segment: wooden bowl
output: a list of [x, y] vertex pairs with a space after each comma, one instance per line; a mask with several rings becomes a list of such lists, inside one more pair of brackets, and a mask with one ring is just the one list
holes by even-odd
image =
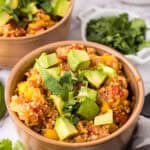
[[[142, 109], [144, 98], [144, 92], [143, 83], [141, 77], [135, 67], [122, 55], [116, 51], [106, 46], [90, 42], [70, 41], [65, 41], [63, 42], [58, 42], [53, 44], [49, 44], [40, 48], [36, 49], [38, 50], [33, 51], [20, 60], [12, 70], [6, 85], [5, 96], [7, 108], [10, 115], [15, 125], [20, 136], [20, 137], [29, 150], [86, 150], [109, 150], [107, 149], [121, 150], [123, 149], [131, 137], [137, 122], [138, 117]], [[15, 113], [11, 111], [10, 104], [12, 94], [13, 95], [14, 91], [16, 88], [17, 83], [22, 80], [27, 69], [31, 67], [35, 61], [35, 60], [42, 52], [46, 52], [50, 53], [54, 52], [57, 47], [65, 46], [73, 43], [84, 44], [85, 46], [92, 47], [96, 48], [98, 53], [100, 54], [107, 53], [113, 54], [115, 56], [122, 62], [125, 73], [127, 76], [129, 80], [130, 86], [134, 95], [135, 95], [135, 103], [132, 114], [131, 115], [129, 119], [125, 124], [125, 125], [110, 135], [101, 139], [89, 142], [83, 143], [67, 143], [59, 141], [52, 140], [45, 137], [35, 132], [26, 126], [25, 124], [21, 122]]]
[[59, 41], [66, 40], [69, 32], [71, 15], [73, 7], [73, 4], [74, 0], [70, 0], [71, 2], [70, 7], [65, 17], [60, 20], [57, 24], [50, 28], [38, 34], [34, 35], [27, 36], [21, 37], [0, 37], [0, 68], [10, 68], [14, 66], [18, 60], [22, 58], [25, 55], [30, 52], [34, 49], [49, 43]]

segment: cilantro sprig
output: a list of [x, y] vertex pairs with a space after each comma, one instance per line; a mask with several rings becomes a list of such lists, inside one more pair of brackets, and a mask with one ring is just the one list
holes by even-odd
[[75, 84], [76, 80], [71, 73], [72, 72], [64, 72], [64, 73], [60, 78], [59, 80], [58, 80], [48, 73], [48, 71], [39, 64], [37, 60], [37, 62], [38, 68], [40, 73], [43, 80], [43, 82], [47, 89], [53, 93], [55, 95], [59, 96], [65, 101], [67, 101], [68, 100], [69, 92], [73, 90], [73, 85]]
[[79, 118], [76, 112], [80, 105], [80, 103], [79, 101], [75, 99], [74, 95], [73, 93], [70, 100], [69, 92], [70, 93], [72, 93], [74, 86], [77, 82], [78, 80], [73, 74], [71, 71], [65, 71], [62, 76], [58, 79], [54, 78], [53, 76], [49, 74], [47, 70], [40, 65], [40, 63], [38, 63], [38, 59], [36, 63], [38, 66], [38, 71], [39, 71], [43, 81], [44, 86], [55, 95], [60, 96], [64, 102], [63, 113], [64, 113], [63, 115], [69, 119], [74, 124], [76, 124], [79, 120]]
[[0, 141], [0, 150], [25, 150], [25, 147], [24, 146], [19, 140], [17, 141], [13, 144], [11, 140], [9, 139], [3, 139], [1, 140]]

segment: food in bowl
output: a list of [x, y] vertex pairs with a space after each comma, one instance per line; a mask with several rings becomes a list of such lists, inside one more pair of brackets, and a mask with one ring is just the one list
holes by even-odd
[[66, 14], [69, 8], [70, 4], [70, 0], [34, 0], [30, 1], [26, 0], [2, 0], [0, 3], [0, 36], [3, 37], [19, 37], [23, 36], [34, 35], [50, 28], [59, 22]]
[[148, 27], [147, 27], [145, 22], [143, 19], [139, 18], [134, 18], [133, 20], [129, 20], [129, 17], [127, 13], [121, 13], [120, 15], [116, 16], [109, 16], [101, 17], [97, 19], [93, 19], [88, 22], [86, 30], [86, 39], [89, 41], [91, 41], [104, 44], [113, 48], [119, 51], [124, 54], [135, 54], [143, 48], [145, 47], [149, 47], [150, 45], [150, 41], [147, 41], [146, 38], [146, 32]]
[[114, 56], [110, 54], [105, 54], [99, 55], [95, 48], [90, 47], [79, 44], [69, 44], [71, 45], [58, 47], [54, 53], [42, 53], [38, 59], [36, 59], [34, 65], [25, 74], [25, 79], [18, 83], [11, 100], [10, 107], [12, 111], [16, 113], [19, 119], [27, 126], [36, 132], [48, 138], [68, 142], [84, 142], [91, 141], [105, 137], [116, 131], [125, 124], [131, 115], [134, 96], [132, 93], [128, 84], [128, 80], [122, 67], [122, 63]]

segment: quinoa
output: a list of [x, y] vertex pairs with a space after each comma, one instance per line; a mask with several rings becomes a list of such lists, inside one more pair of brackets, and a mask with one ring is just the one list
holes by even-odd
[[[94, 123], [94, 119], [87, 120], [82, 117], [77, 118], [79, 119], [74, 125], [79, 134], [64, 139], [64, 142], [86, 142], [95, 140], [100, 139], [107, 136], [111, 134], [121, 127], [126, 123], [132, 112], [133, 100], [132, 92], [129, 89], [129, 84], [127, 78], [124, 73], [121, 63], [116, 57], [108, 54], [99, 55], [96, 53], [96, 49], [82, 45], [78, 44], [74, 44], [68, 46], [60, 47], [56, 49], [56, 54], [58, 59], [58, 63], [54, 67], [60, 67], [60, 75], [63, 75], [65, 71], [71, 71], [71, 67], [69, 65], [67, 60], [69, 51], [73, 49], [77, 49], [82, 51], [86, 51], [90, 58], [91, 63], [89, 67], [93, 69], [97, 67], [98, 64], [103, 64], [108, 66], [114, 69], [117, 75], [108, 77], [100, 87], [96, 89], [90, 83], [88, 88], [94, 89], [97, 93], [97, 95], [95, 103], [100, 109], [97, 115], [101, 115], [106, 113], [110, 108], [113, 113], [113, 124], [95, 125]], [[53, 93], [52, 91], [48, 90], [44, 83], [40, 73], [35, 66], [31, 68], [25, 73], [25, 79], [18, 83], [11, 100], [11, 108], [17, 115], [22, 122], [36, 132], [43, 135], [43, 136], [57, 140], [59, 140], [57, 133], [55, 129], [55, 125], [57, 118], [61, 116], [61, 115], [54, 102], [49, 98]], [[82, 82], [82, 80], [78, 80], [73, 86], [73, 91], [78, 95], [79, 91], [87, 82]], [[78, 76], [77, 72], [71, 73], [74, 74], [74, 82]], [[65, 113], [62, 115], [67, 116]], [[69, 110], [71, 106], [70, 105]]]

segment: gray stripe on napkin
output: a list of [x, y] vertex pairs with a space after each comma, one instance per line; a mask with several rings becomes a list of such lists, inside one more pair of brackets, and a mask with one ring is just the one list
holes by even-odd
[[147, 145], [140, 148], [135, 149], [137, 150], [150, 150], [150, 145]]
[[[146, 118], [142, 116], [140, 116], [138, 121], [137, 128], [137, 129], [132, 139], [132, 150], [150, 150], [150, 124], [150, 119]], [[149, 149], [143, 149], [145, 148], [149, 148]]]

